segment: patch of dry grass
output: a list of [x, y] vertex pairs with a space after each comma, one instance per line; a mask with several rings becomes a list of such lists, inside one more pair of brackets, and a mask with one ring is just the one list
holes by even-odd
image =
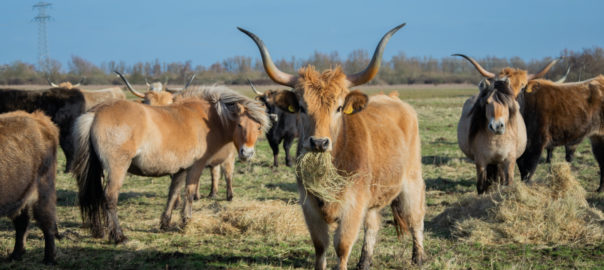
[[604, 242], [604, 215], [599, 210], [589, 206], [585, 198], [586, 192], [573, 176], [567, 163], [553, 164], [550, 174], [528, 186], [519, 181], [510, 186], [502, 187], [482, 196], [474, 195], [469, 195], [436, 217], [433, 221], [438, 227], [449, 231], [453, 237], [470, 242], [477, 242], [485, 244], [495, 244], [514, 243], [548, 245], [575, 245], [598, 244]]
[[264, 201], [248, 200], [236, 200], [225, 204], [213, 203], [204, 207], [199, 211], [195, 212], [191, 221], [185, 228], [185, 234], [245, 235], [267, 236], [281, 240], [285, 240], [292, 237], [307, 236], [307, 231], [301, 209], [299, 205], [291, 203], [286, 203], [280, 200], [268, 200]]

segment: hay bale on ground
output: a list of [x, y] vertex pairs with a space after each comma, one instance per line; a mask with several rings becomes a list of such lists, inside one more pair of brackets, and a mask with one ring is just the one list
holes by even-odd
[[301, 209], [299, 205], [276, 200], [258, 201], [236, 200], [225, 204], [213, 203], [203, 208], [194, 215], [190, 223], [185, 229], [185, 234], [207, 234], [230, 235], [234, 234], [268, 236], [281, 240], [291, 237], [306, 236], [307, 231]]
[[536, 181], [528, 186], [519, 181], [509, 186], [505, 186], [481, 196], [471, 195], [466, 197], [433, 219], [432, 222], [436, 227], [449, 232], [451, 236], [466, 241], [487, 244], [524, 243], [547, 245], [556, 245], [561, 244], [572, 245], [598, 244], [604, 242], [604, 215], [597, 209], [590, 207], [585, 198], [585, 191], [570, 172], [570, 167], [566, 162], [552, 165], [551, 174], [544, 179]]

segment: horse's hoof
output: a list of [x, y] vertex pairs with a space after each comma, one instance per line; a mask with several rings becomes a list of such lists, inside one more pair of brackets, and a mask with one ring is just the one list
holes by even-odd
[[232, 201], [233, 197], [233, 195], [227, 195], [227, 201]]
[[206, 197], [213, 199], [214, 199], [216, 195], [214, 194], [216, 193], [208, 193], [210, 194]]

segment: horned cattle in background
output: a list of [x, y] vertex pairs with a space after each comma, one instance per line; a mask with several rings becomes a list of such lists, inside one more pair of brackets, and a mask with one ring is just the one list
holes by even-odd
[[[233, 143], [231, 147], [226, 147], [222, 152], [217, 154], [210, 160], [208, 160], [207, 165], [211, 171], [211, 189], [208, 197], [214, 198], [218, 189], [218, 181], [220, 180], [221, 170], [224, 171], [224, 175], [226, 184], [226, 197], [229, 202], [233, 197], [232, 182], [237, 149]], [[166, 87], [165, 91], [156, 91], [150, 90], [143, 94], [134, 89], [127, 79], [122, 74], [117, 71], [114, 71], [122, 80], [130, 91], [136, 96], [142, 98], [142, 103], [154, 106], [165, 106], [173, 103], [174, 95], [172, 94], [188, 89], [196, 75], [195, 73], [183, 88], [179, 88], [169, 89]], [[198, 181], [194, 199], [198, 201], [201, 197], [199, 193], [199, 181]], [[200, 86], [196, 88], [199, 89], [208, 88], [208, 86]], [[179, 205], [178, 200], [175, 204]]]
[[475, 162], [477, 175], [477, 190], [480, 195], [487, 190], [490, 184], [498, 180], [505, 184], [513, 182], [514, 175], [515, 161], [525, 150], [527, 138], [524, 121], [519, 111], [519, 106], [516, 100], [508, 78], [501, 78], [497, 79], [483, 79], [479, 85], [480, 93], [467, 100], [464, 104], [458, 126], [457, 136], [459, 146], [463, 153]]
[[[186, 184], [185, 199], [182, 215], [184, 225], [191, 217], [192, 207], [196, 186], [203, 168], [218, 155], [224, 152], [234, 144], [240, 159], [246, 160], [252, 157], [257, 138], [264, 129], [268, 128], [268, 119], [260, 104], [225, 87], [214, 87], [209, 89], [187, 90], [178, 93], [174, 103], [166, 106], [151, 106], [129, 101], [117, 101], [111, 104], [104, 104], [79, 118], [74, 126], [74, 135], [78, 144], [77, 149], [77, 160], [73, 169], [79, 186], [79, 202], [84, 220], [90, 223], [94, 237], [102, 237], [105, 231], [103, 221], [107, 222], [109, 238], [118, 244], [126, 239], [120, 227], [117, 215], [117, 204], [118, 194], [127, 172], [143, 176], [157, 176], [170, 175], [172, 179], [166, 208], [161, 218], [161, 229], [169, 228], [173, 208], [182, 188]], [[106, 181], [101, 181], [105, 171], [107, 172]], [[105, 188], [101, 182], [106, 182]]]
[[159, 106], [163, 105], [167, 105], [173, 103], [173, 94], [180, 91], [186, 90], [190, 86], [196, 75], [195, 73], [183, 88], [167, 88], [167, 81], [162, 87], [162, 84], [158, 82], [156, 83], [150, 84], [146, 82], [149, 88], [144, 94], [136, 90], [120, 72], [114, 71], [122, 80], [126, 85], [128, 89], [131, 93], [137, 97], [142, 98], [142, 103], [146, 104]]
[[19, 110], [23, 110], [31, 113], [37, 110], [40, 110], [50, 117], [53, 122], [59, 127], [60, 133], [59, 139], [61, 148], [62, 148], [66, 158], [66, 163], [65, 172], [70, 170], [74, 154], [74, 144], [72, 138], [72, 126], [77, 117], [84, 113], [86, 105], [84, 96], [81, 92], [62, 88], [53, 88], [46, 90], [27, 90], [5, 89], [0, 89], [0, 113], [2, 113]]
[[494, 79], [497, 77], [501, 78], [506, 77], [510, 80], [510, 86], [513, 91], [514, 97], [517, 97], [520, 92], [527, 84], [531, 80], [543, 77], [560, 59], [560, 58], [553, 60], [548, 64], [540, 71], [534, 74], [530, 74], [525, 70], [514, 68], [508, 67], [504, 68], [497, 74], [490, 72], [485, 69], [476, 61], [474, 59], [463, 54], [453, 54], [453, 56], [459, 56], [464, 58], [470, 62], [483, 77], [490, 79]]
[[530, 81], [523, 92], [518, 98], [521, 107], [521, 111], [526, 123], [528, 140], [526, 151], [517, 161], [521, 175], [523, 179], [530, 180], [536, 169], [539, 158], [544, 148], [566, 145], [575, 145], [581, 142], [586, 136], [590, 139], [592, 150], [600, 168], [600, 184], [597, 192], [604, 192], [604, 78], [603, 74], [594, 78], [580, 82], [559, 84], [546, 80], [534, 80]]
[[44, 250], [44, 262], [50, 264], [55, 263], [55, 246], [54, 239], [59, 237], [56, 219], [56, 196], [55, 185], [57, 158], [57, 148], [59, 137], [59, 131], [49, 117], [38, 111], [31, 114], [20, 111], [0, 114], [0, 172], [0, 216], [7, 216], [12, 219], [16, 232], [15, 246], [9, 259], [20, 259], [25, 252], [25, 243], [31, 211], [43, 232], [45, 245]]
[[48, 82], [52, 87], [77, 90], [81, 91], [84, 97], [86, 104], [86, 111], [98, 104], [109, 101], [114, 100], [125, 100], [126, 96], [120, 87], [113, 87], [95, 90], [85, 90], [79, 88], [81, 83], [73, 84], [67, 81], [59, 84], [58, 85], [50, 81]]
[[296, 169], [300, 202], [315, 249], [315, 269], [326, 269], [326, 253], [329, 243], [329, 224], [337, 224], [334, 241], [340, 269], [346, 269], [350, 253], [362, 225], [365, 224], [365, 236], [359, 267], [364, 269], [370, 266], [380, 224], [380, 210], [390, 203], [398, 232], [409, 228], [413, 236], [413, 262], [421, 264], [423, 256], [423, 219], [425, 211], [425, 185], [422, 177], [420, 147], [417, 116], [412, 107], [399, 99], [384, 95], [369, 96], [349, 88], [369, 82], [378, 72], [386, 43], [395, 32], [406, 24], [402, 24], [389, 31], [380, 41], [368, 67], [359, 73], [348, 75], [343, 73], [340, 67], [319, 72], [312, 66], [301, 68], [297, 75], [285, 73], [275, 66], [262, 40], [249, 31], [239, 28], [255, 42], [260, 51], [266, 73], [274, 82], [294, 89], [275, 92], [274, 101], [281, 109], [299, 113], [301, 120], [299, 127], [298, 162]]
[[281, 110], [276, 104], [274, 98], [280, 91], [268, 90], [263, 93], [257, 90], [250, 80], [249, 83], [256, 95], [256, 99], [263, 103], [266, 108], [267, 113], [272, 123], [271, 127], [265, 134], [273, 153], [273, 166], [278, 167], [278, 160], [279, 146], [283, 140], [283, 146], [285, 153], [285, 162], [286, 166], [292, 166], [293, 159], [290, 155], [290, 149], [293, 143], [294, 138], [298, 137], [298, 133], [299, 117], [297, 113]]

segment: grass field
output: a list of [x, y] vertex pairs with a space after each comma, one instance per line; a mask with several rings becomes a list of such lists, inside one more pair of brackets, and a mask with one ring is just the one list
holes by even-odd
[[[121, 190], [118, 208], [120, 221], [129, 242], [119, 245], [109, 244], [106, 239], [94, 239], [81, 225], [79, 209], [76, 205], [77, 194], [75, 181], [71, 175], [58, 173], [57, 187], [59, 228], [65, 239], [57, 242], [57, 267], [68, 269], [276, 269], [312, 268], [314, 260], [314, 249], [304, 226], [292, 169], [284, 166], [272, 169], [272, 154], [266, 140], [262, 139], [257, 146], [257, 156], [249, 163], [237, 163], [234, 184], [234, 202], [227, 202], [223, 182], [217, 199], [204, 198], [194, 203], [193, 221], [184, 229], [176, 228], [166, 232], [159, 231], [159, 218], [166, 201], [169, 183], [168, 177], [156, 178], [128, 176]], [[469, 86], [444, 86], [440, 87], [384, 87], [387, 91], [398, 90], [401, 98], [413, 105], [419, 116], [422, 147], [423, 174], [426, 185], [427, 213], [425, 219], [425, 250], [428, 257], [423, 268], [430, 269], [604, 269], [604, 243], [594, 246], [545, 246], [514, 244], [493, 246], [462, 242], [436, 230], [430, 220], [466, 194], [476, 193], [474, 165], [466, 159], [458, 148], [456, 140], [456, 127], [462, 104], [475, 90]], [[383, 221], [374, 258], [374, 269], [401, 269], [415, 268], [411, 263], [411, 238], [408, 234], [401, 242], [397, 239], [390, 209], [383, 210]], [[14, 230], [9, 219], [0, 218], [0, 269], [45, 269], [40, 263], [43, 257], [43, 240], [41, 230], [31, 225], [27, 245], [28, 251], [21, 262], [4, 262], [12, 250], [14, 241]], [[598, 168], [588, 143], [584, 142], [578, 149], [571, 167], [576, 177], [588, 192], [588, 203], [604, 211], [604, 195], [593, 193], [598, 184]], [[354, 267], [360, 255], [362, 231], [352, 253], [349, 267]], [[209, 173], [206, 169], [201, 180], [202, 195], [209, 193]], [[542, 162], [539, 166], [535, 177], [544, 177], [550, 166]], [[335, 266], [337, 258], [331, 246], [328, 252], [328, 266]], [[564, 160], [563, 148], [558, 148], [554, 154], [554, 161], [559, 162]], [[180, 222], [180, 210], [173, 215], [173, 225]], [[380, 92], [380, 88], [372, 86], [366, 88], [368, 93]], [[59, 169], [64, 168], [64, 159], [61, 155]], [[251, 95], [246, 86], [237, 88]]]

